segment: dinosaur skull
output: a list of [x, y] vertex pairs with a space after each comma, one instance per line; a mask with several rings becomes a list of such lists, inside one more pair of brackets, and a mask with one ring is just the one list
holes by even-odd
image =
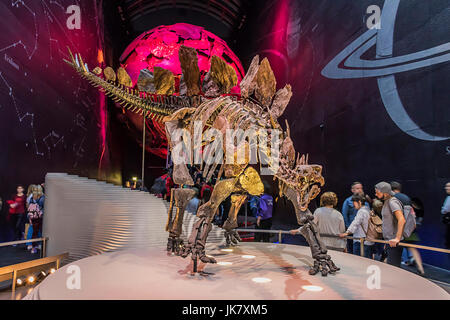
[[320, 189], [325, 183], [322, 173], [322, 166], [318, 165], [312, 165], [308, 164], [308, 156], [301, 156], [297, 155], [297, 159], [295, 161], [295, 151], [291, 140], [288, 136], [283, 142], [280, 155], [280, 165], [275, 177], [279, 179], [280, 194], [287, 194], [289, 188], [291, 193], [294, 192], [298, 208], [302, 211], [306, 210], [311, 200], [312, 200], [320, 193]]

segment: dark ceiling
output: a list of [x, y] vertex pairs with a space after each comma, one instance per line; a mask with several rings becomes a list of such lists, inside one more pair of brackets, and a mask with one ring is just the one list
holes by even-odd
[[226, 41], [235, 38], [236, 33], [240, 30], [246, 21], [247, 13], [251, 4], [255, 1], [249, 0], [229, 0], [225, 1], [217, 0], [120, 0], [104, 3], [120, 18], [120, 23], [130, 38], [134, 38], [142, 33], [160, 25], [167, 25], [182, 22], [201, 26], [214, 33]]
[[242, 1], [238, 0], [229, 0], [225, 1], [213, 0], [126, 0], [122, 2], [121, 9], [131, 22], [144, 17], [149, 14], [159, 11], [169, 9], [173, 10], [178, 9], [193, 10], [212, 17], [224, 24], [231, 29], [237, 26], [240, 22], [242, 18], [242, 10], [243, 8]]

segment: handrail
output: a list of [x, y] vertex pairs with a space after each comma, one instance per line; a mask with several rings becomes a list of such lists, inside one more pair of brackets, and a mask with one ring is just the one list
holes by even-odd
[[0, 247], [4, 247], [14, 245], [26, 243], [42, 242], [41, 257], [42, 258], [44, 258], [46, 255], [46, 249], [47, 241], [50, 239], [47, 237], [43, 237], [39, 238], [24, 240], [13, 241], [0, 243]]
[[[401, 246], [426, 250], [450, 254], [450, 250], [446, 249], [427, 246], [413, 244], [401, 242], [400, 241], [397, 245]], [[390, 241], [367, 238], [357, 238], [349, 236], [343, 237], [342, 238], [337, 235], [327, 234], [320, 234], [321, 237], [328, 237], [344, 239], [348, 239], [359, 240], [363, 242], [365, 241], [381, 243], [385, 244], [389, 244]], [[253, 229], [247, 229], [239, 228], [235, 231], [242, 232], [256, 232], [269, 233], [278, 234], [280, 242], [281, 244], [281, 234], [290, 234], [290, 231], [280, 230], [275, 230]], [[361, 246], [361, 250], [363, 254], [363, 246]]]
[[24, 270], [34, 268], [42, 265], [46, 265], [51, 263], [55, 263], [56, 269], [59, 269], [61, 260], [65, 259], [69, 256], [68, 252], [50, 257], [43, 258], [29, 261], [7, 266], [0, 268], [0, 276], [4, 276], [10, 274], [10, 277], [6, 278], [12, 279], [12, 298], [16, 297], [15, 296], [15, 292], [18, 272]]
[[9, 246], [17, 244], [30, 243], [43, 241], [47, 241], [48, 239], [48, 237], [41, 237], [43, 238], [39, 238], [24, 240], [12, 241], [8, 242], [4, 242], [0, 243], [0, 247]]
[[[67, 253], [57, 255], [53, 256], [39, 259], [32, 260], [11, 265], [2, 267], [0, 267], [0, 275], [4, 275], [9, 273], [13, 273], [15, 271], [19, 271], [28, 269], [41, 265], [50, 264], [48, 263], [56, 262], [63, 259], [68, 258], [69, 254]], [[59, 264], [57, 267], [59, 268]]]

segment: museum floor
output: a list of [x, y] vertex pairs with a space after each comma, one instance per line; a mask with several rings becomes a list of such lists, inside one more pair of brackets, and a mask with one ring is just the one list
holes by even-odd
[[[26, 296], [26, 299], [188, 299], [211, 299], [215, 300], [236, 299], [262, 300], [281, 299], [303, 300], [316, 299], [408, 299], [449, 299], [450, 295], [443, 289], [427, 279], [401, 269], [371, 260], [339, 252], [332, 252], [333, 261], [342, 269], [336, 274], [323, 277], [319, 274], [310, 277], [308, 270], [312, 262], [308, 247], [281, 244], [259, 243], [244, 243], [230, 251], [224, 251], [218, 246], [209, 249], [208, 254], [216, 257], [218, 264], [199, 265], [207, 275], [191, 275], [191, 260], [167, 255], [164, 251], [154, 248], [147, 250], [129, 250], [107, 253], [90, 257], [74, 262], [82, 271], [81, 288], [69, 290], [66, 286], [67, 269], [71, 264], [65, 266], [47, 278]], [[373, 288], [369, 289], [368, 282], [374, 283], [370, 278], [373, 266], [380, 271], [379, 289]]]

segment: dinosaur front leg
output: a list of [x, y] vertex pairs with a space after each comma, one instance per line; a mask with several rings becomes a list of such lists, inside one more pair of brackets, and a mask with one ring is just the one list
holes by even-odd
[[241, 207], [245, 201], [247, 196], [244, 194], [232, 194], [231, 197], [231, 202], [232, 204], [229, 213], [228, 217], [223, 226], [223, 229], [225, 229], [225, 236], [227, 245], [237, 245], [241, 240], [241, 239], [237, 231], [233, 230], [238, 227], [237, 220], [237, 216], [239, 211]]
[[336, 266], [327, 253], [326, 245], [321, 240], [316, 224], [313, 222], [314, 218], [309, 209], [301, 210], [296, 192], [291, 188], [285, 188], [284, 193], [291, 202], [293, 203], [298, 223], [301, 227], [299, 229], [300, 234], [304, 236], [310, 247], [314, 263], [309, 272], [311, 275], [315, 275], [320, 271], [323, 277], [330, 273], [334, 273], [340, 269]]
[[321, 240], [316, 225], [313, 221], [313, 216], [310, 214], [304, 218], [304, 224], [299, 229], [300, 234], [305, 238], [308, 243], [310, 247], [312, 256], [314, 260], [314, 266], [310, 269], [309, 274], [314, 275], [320, 271], [323, 277], [330, 273], [334, 273], [339, 270], [331, 259], [330, 255], [327, 255], [327, 251], [326, 247]]
[[[169, 213], [168, 222], [166, 227], [166, 231], [169, 231], [169, 235], [167, 247], [167, 251], [171, 251], [175, 253], [175, 254], [179, 254], [180, 250], [184, 245], [182, 240], [180, 236], [182, 232], [182, 226], [184, 214], [186, 207], [188, 203], [195, 195], [195, 190], [183, 188], [179, 188], [171, 191], [171, 204], [169, 209]], [[173, 220], [171, 220], [172, 216], [173, 203], [175, 204], [176, 210], [176, 214]]]

